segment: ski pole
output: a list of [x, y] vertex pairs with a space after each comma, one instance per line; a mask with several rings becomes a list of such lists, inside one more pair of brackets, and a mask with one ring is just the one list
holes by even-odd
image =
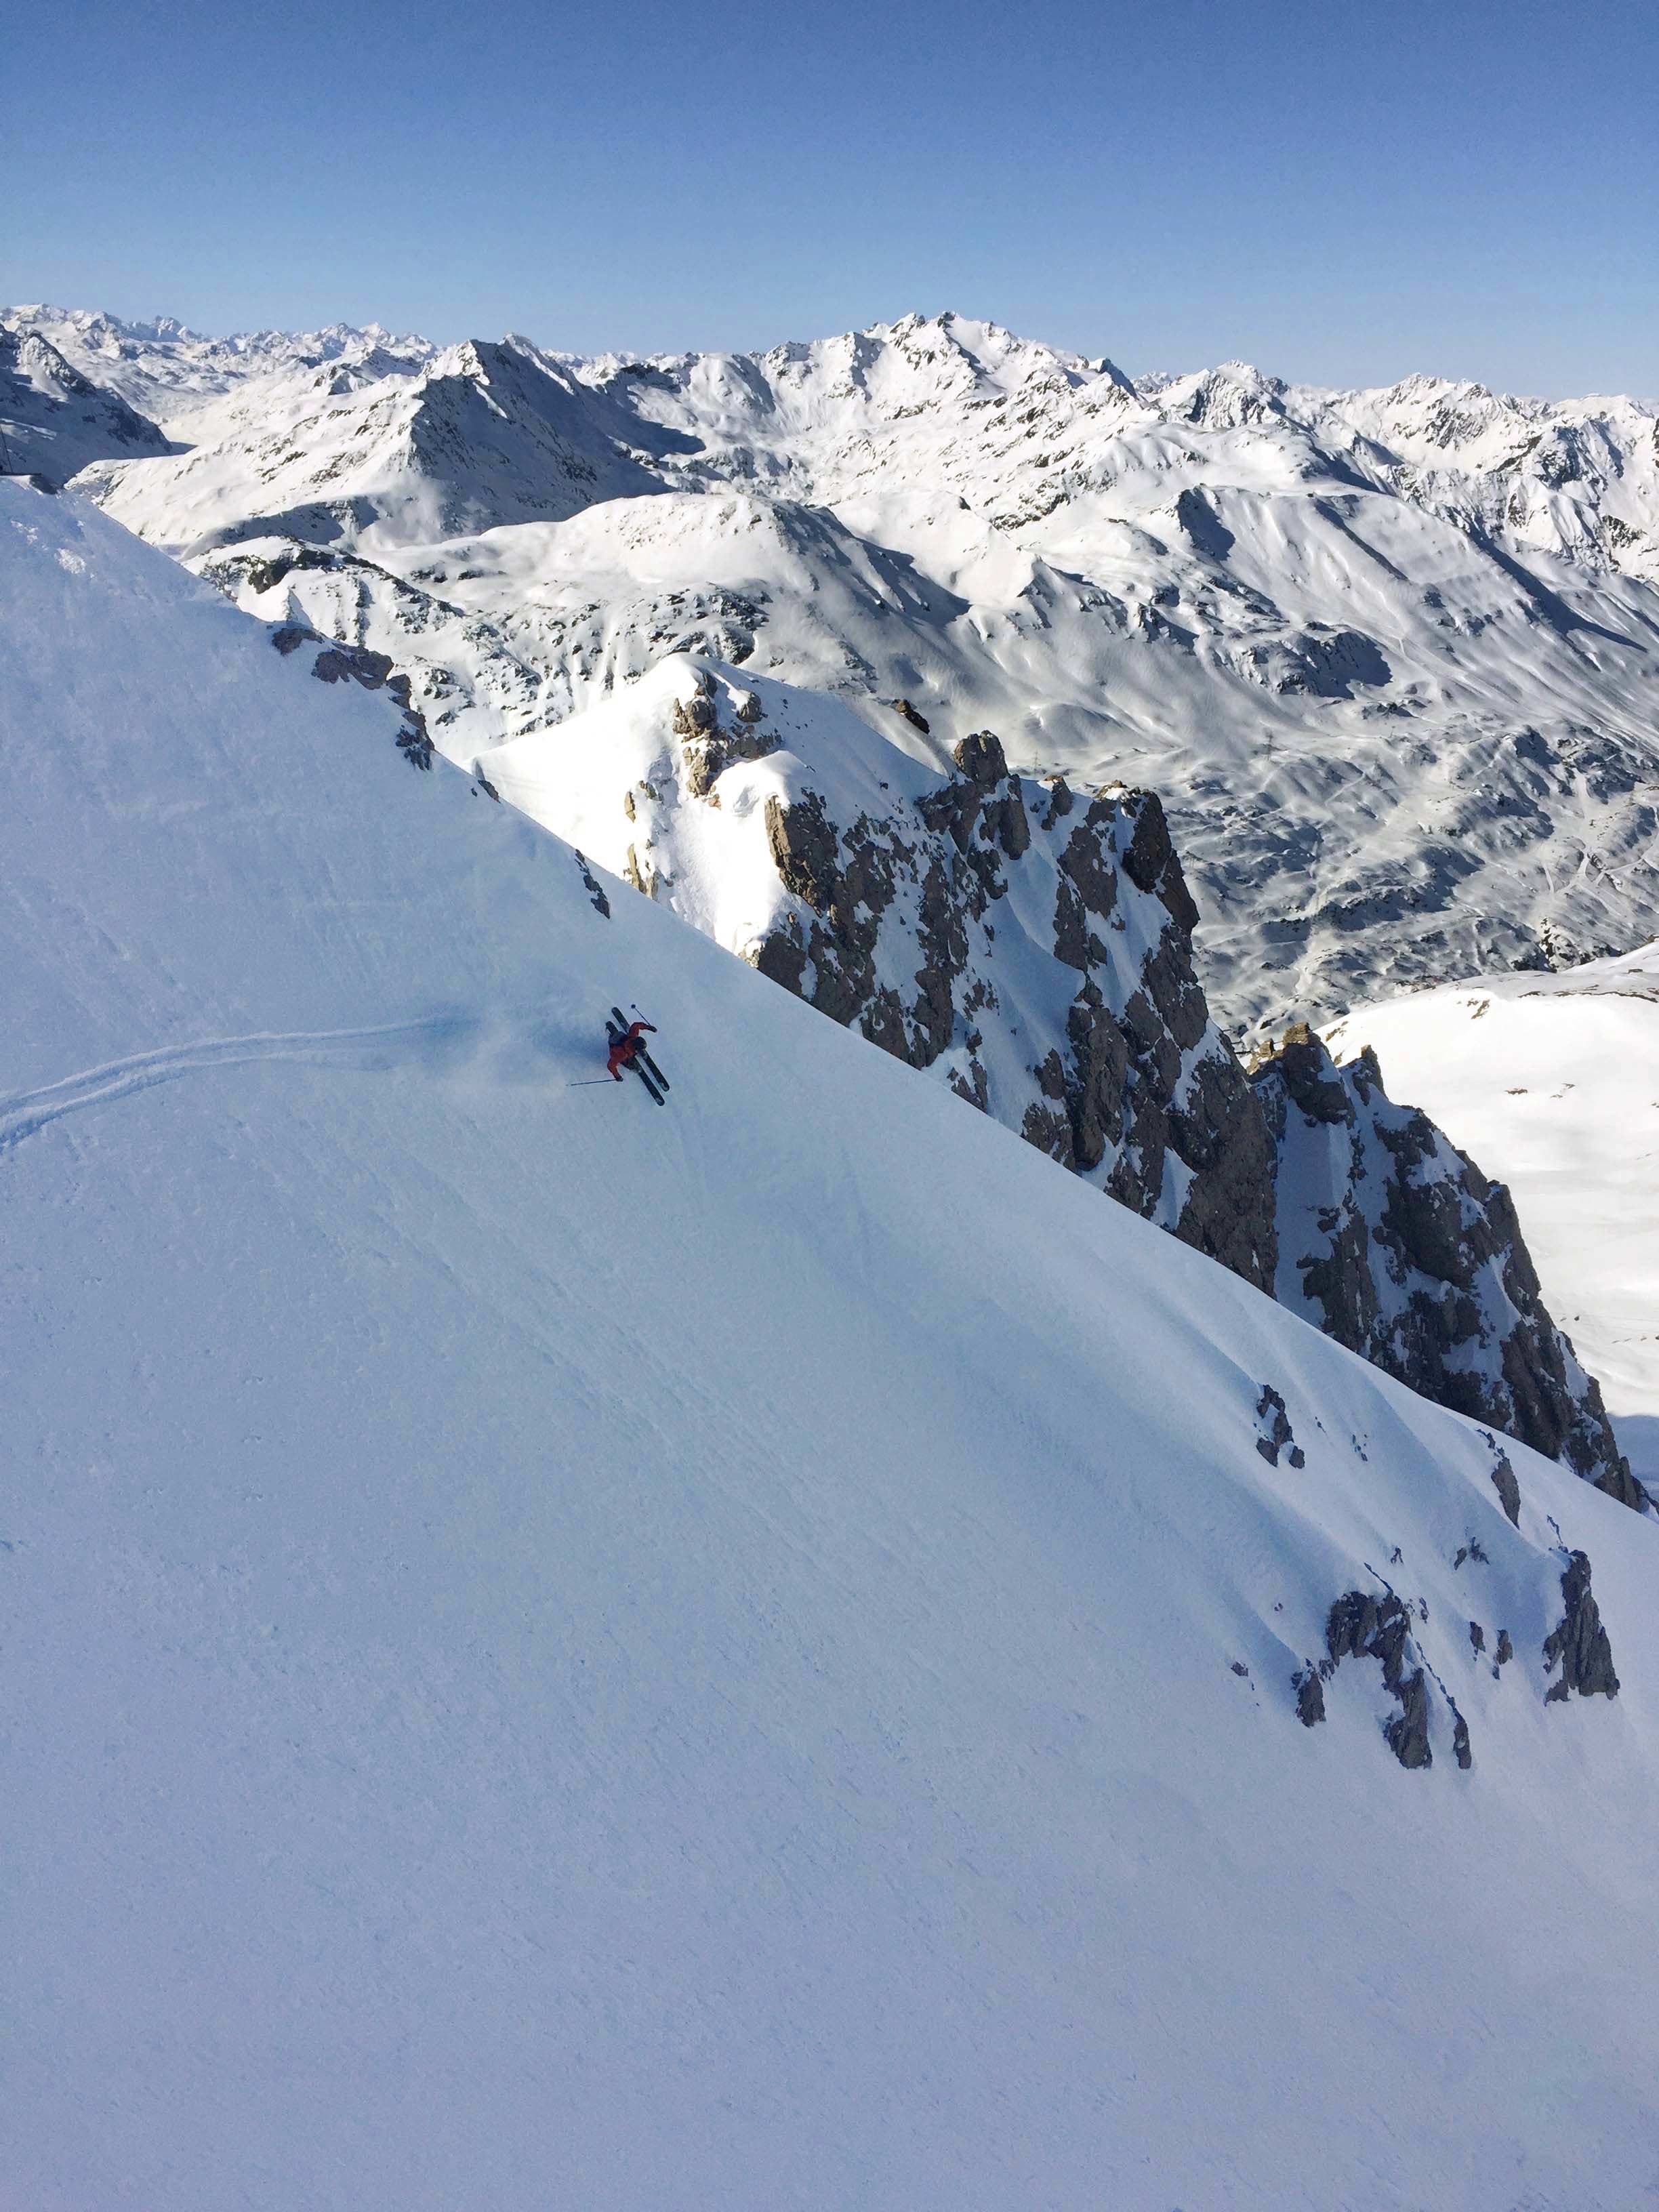
[[592, 1087], [606, 1083], [614, 1079], [608, 1078], [585, 1079], [567, 1082], [564, 1087]]

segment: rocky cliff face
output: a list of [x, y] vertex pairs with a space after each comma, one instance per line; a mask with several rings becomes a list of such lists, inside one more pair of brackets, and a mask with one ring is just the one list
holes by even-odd
[[1650, 1501], [1619, 1450], [1596, 1385], [1546, 1309], [1507, 1188], [1489, 1180], [1419, 1111], [1391, 1103], [1372, 1052], [1338, 1067], [1321, 1040], [1297, 1024], [1253, 1075], [1278, 1154], [1276, 1297], [1330, 1334], [1425, 1395], [1559, 1459], [1620, 1502], [1644, 1510]]
[[[1007, 1121], [1042, 1151], [1264, 1289], [1273, 1277], [1270, 1150], [1237, 1060], [1213, 1024], [1193, 969], [1191, 933], [1197, 919], [1155, 793], [1121, 790], [1079, 799], [1060, 780], [1037, 785], [1010, 774], [997, 737], [979, 732], [953, 748], [954, 773], [912, 805], [836, 824], [815, 794], [767, 802], [768, 844], [793, 902], [753, 954], [761, 970], [919, 1068], [944, 1062], [957, 1094]], [[1036, 960], [1048, 967], [1047, 1021], [1008, 1024], [1000, 1053], [988, 1051], [987, 1031], [1002, 1023], [1002, 973]], [[1000, 959], [999, 931], [1013, 939]]]
[[915, 714], [895, 716], [927, 759], [901, 749], [840, 705], [709, 662], [678, 655], [617, 701], [488, 756], [488, 774], [499, 790], [834, 1019], [941, 1080], [1073, 1171], [1264, 1289], [1274, 1276], [1271, 1150], [1259, 1104], [1193, 972], [1193, 904], [1155, 795], [1119, 787], [1091, 797], [1012, 773], [996, 735], [979, 731], [938, 757]]

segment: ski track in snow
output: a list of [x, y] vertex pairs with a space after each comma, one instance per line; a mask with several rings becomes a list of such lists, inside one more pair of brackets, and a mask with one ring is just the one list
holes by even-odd
[[54, 1084], [0, 1099], [0, 1152], [7, 1152], [58, 1119], [88, 1108], [110, 1103], [196, 1072], [258, 1062], [288, 1062], [368, 1072], [422, 1061], [435, 1067], [453, 1063], [462, 1048], [482, 1035], [485, 1024], [478, 1018], [445, 1015], [410, 1023], [331, 1031], [258, 1033], [163, 1048], [129, 1056], [65, 1078]]

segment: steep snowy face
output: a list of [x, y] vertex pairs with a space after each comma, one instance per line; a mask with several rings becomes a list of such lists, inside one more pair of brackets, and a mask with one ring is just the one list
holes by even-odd
[[1339, 1068], [1322, 1039], [1295, 1026], [1254, 1076], [1277, 1150], [1278, 1299], [1426, 1396], [1555, 1457], [1623, 1504], [1648, 1511], [1651, 1502], [1618, 1447], [1599, 1390], [1547, 1310], [1508, 1188], [1490, 1181], [1419, 1109], [1397, 1107], [1386, 1097], [1377, 1059], [1369, 1047]]
[[[368, 2212], [769, 2203], [1322, 2212], [1346, 2202], [1468, 2212], [1638, 2201], [1652, 2174], [1659, 1754], [1654, 1530], [1550, 1462], [1427, 1403], [720, 951], [448, 767], [412, 768], [407, 715], [372, 660], [257, 624], [83, 503], [0, 483], [0, 990], [7, 1448], [20, 1468], [4, 1524], [8, 1934], [3, 2171], [30, 2205], [351, 2203]], [[637, 998], [657, 1020], [669, 1105], [602, 1079], [605, 1009]]]
[[1343, 1057], [1371, 1045], [1404, 1094], [1420, 1101], [1455, 1142], [1503, 1178], [1513, 1192], [1547, 1298], [1604, 1388], [1619, 1438], [1650, 1491], [1659, 1491], [1659, 944], [1617, 959], [1453, 986], [1358, 1009], [1328, 1032], [1332, 1051]]
[[[1089, 799], [1012, 774], [992, 732], [958, 742], [943, 770], [915, 758], [832, 702], [707, 662], [673, 658], [641, 682], [544, 734], [500, 747], [478, 770], [502, 794], [830, 1017], [941, 1081], [1073, 1170], [1262, 1288], [1274, 1277], [1271, 1151], [1255, 1097], [1194, 974], [1191, 933], [1195, 915], [1155, 795], [1124, 791]], [[888, 725], [921, 748], [931, 733], [907, 701], [887, 707]]]
[[36, 475], [56, 489], [90, 463], [106, 459], [165, 453], [170, 450], [161, 430], [114, 394], [88, 381], [37, 330], [0, 328], [0, 473]]

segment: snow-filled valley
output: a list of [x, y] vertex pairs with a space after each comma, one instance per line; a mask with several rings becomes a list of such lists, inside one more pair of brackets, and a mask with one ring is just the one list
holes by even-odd
[[[0, 713], [8, 1435], [15, 1449], [4, 1539], [7, 2191], [28, 2205], [656, 2206], [1221, 2206], [1622, 2212], [1654, 2185], [1659, 1528], [1539, 1455], [1426, 1401], [725, 951], [425, 748], [377, 664], [255, 621], [80, 498], [0, 484]], [[603, 1082], [604, 1014], [614, 1000], [655, 1019], [669, 1101]]]

